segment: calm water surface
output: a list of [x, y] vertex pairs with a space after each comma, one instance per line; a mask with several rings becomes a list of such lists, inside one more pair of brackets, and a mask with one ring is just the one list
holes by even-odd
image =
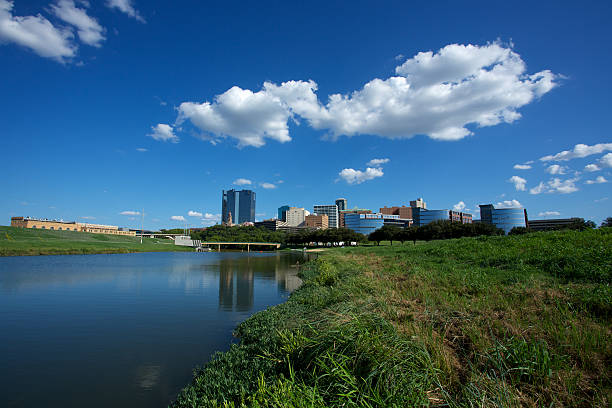
[[165, 407], [190, 380], [193, 367], [205, 363], [215, 351], [227, 350], [232, 341], [231, 333], [237, 324], [255, 312], [282, 302], [300, 284], [293, 264], [303, 261], [298, 255], [227, 253], [156, 253], [68, 256], [0, 257], [0, 407]]

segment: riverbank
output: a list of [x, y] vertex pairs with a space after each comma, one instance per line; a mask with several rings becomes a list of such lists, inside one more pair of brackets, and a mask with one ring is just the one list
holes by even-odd
[[302, 268], [303, 285], [287, 302], [257, 314], [238, 326], [236, 333], [241, 340], [195, 373], [194, 380], [178, 397], [173, 407], [213, 406], [294, 407], [319, 406], [528, 406], [609, 406], [612, 400], [612, 341], [612, 229], [527, 234], [522, 236], [469, 238], [410, 245], [332, 249]]
[[125, 236], [119, 236], [69, 231], [58, 231], [29, 229], [0, 226], [0, 256], [45, 255], [92, 254], [119, 253], [148, 252], [193, 251], [193, 248], [175, 246], [172, 240], [166, 239], [144, 238], [141, 245], [140, 238]]

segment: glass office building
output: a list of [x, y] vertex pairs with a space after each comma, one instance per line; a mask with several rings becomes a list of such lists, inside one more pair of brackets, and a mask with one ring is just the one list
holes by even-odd
[[347, 210], [347, 199], [343, 198], [340, 198], [335, 201], [336, 206], [338, 207], [338, 211], [340, 212], [346, 210]]
[[290, 207], [286, 205], [278, 208], [278, 220], [285, 221], [287, 221], [286, 216], [287, 211], [291, 208]]
[[251, 190], [243, 190], [239, 191], [232, 189], [227, 191], [223, 190], [222, 195], [222, 223], [228, 223], [230, 211], [232, 216], [232, 222], [239, 224], [246, 222], [255, 222], [255, 213], [256, 193]]
[[414, 225], [419, 226], [423, 226], [435, 221], [450, 220], [450, 213], [448, 209], [440, 210], [427, 210], [423, 208], [413, 207], [412, 209], [412, 213]]
[[338, 228], [339, 224], [339, 217], [338, 206], [334, 204], [335, 205], [315, 205], [313, 209], [315, 214], [320, 215], [328, 215], [329, 225], [328, 223], [329, 228]]
[[344, 219], [345, 227], [354, 231], [361, 234], [368, 235], [376, 230], [380, 228], [384, 225], [384, 220], [382, 214], [362, 214], [348, 213], [344, 215]]
[[526, 227], [527, 212], [524, 208], [500, 208], [496, 209], [491, 203], [486, 205], [480, 205], [481, 222], [495, 225], [497, 227], [504, 230], [507, 235], [511, 229], [515, 227]]
[[410, 227], [411, 219], [403, 219], [398, 216], [400, 215], [391, 215], [378, 213], [374, 214], [344, 213], [344, 219], [345, 227], [359, 233], [366, 235], [366, 236], [385, 225], [389, 225], [401, 228]]

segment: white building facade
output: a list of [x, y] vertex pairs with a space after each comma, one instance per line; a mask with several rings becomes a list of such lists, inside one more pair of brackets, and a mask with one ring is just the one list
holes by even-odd
[[295, 207], [290, 207], [286, 212], [286, 218], [287, 226], [292, 227], [297, 227], [302, 225], [305, 221], [306, 216], [310, 215], [310, 212], [303, 208]]

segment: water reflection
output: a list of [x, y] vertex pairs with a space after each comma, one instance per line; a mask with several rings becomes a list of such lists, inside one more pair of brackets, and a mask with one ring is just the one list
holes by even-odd
[[208, 360], [213, 352], [227, 349], [232, 340], [231, 333], [236, 324], [255, 312], [283, 301], [300, 283], [294, 263], [303, 261], [300, 255], [225, 253], [150, 253], [144, 254], [21, 257], [0, 257], [0, 330], [3, 334], [0, 343], [0, 391], [4, 406], [35, 407], [39, 406], [78, 407], [165, 407], [191, 378], [192, 369]]
[[160, 377], [161, 367], [158, 365], [144, 365], [137, 367], [136, 373], [136, 382], [139, 387], [144, 389], [149, 390], [155, 387], [159, 383]]

